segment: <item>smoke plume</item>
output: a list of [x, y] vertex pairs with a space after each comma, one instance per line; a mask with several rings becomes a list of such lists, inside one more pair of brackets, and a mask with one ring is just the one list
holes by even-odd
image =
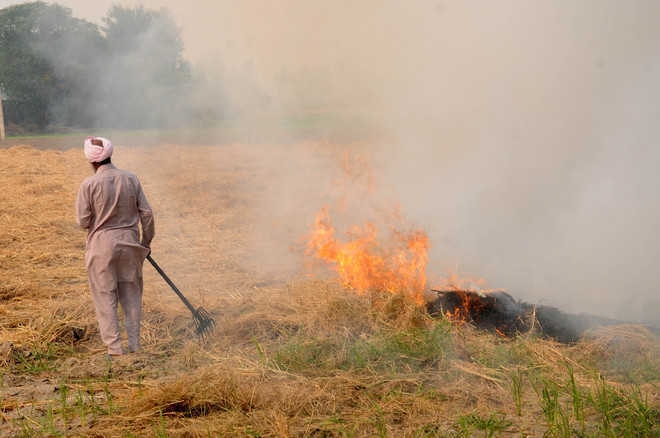
[[[403, 214], [427, 231], [432, 242], [429, 277], [452, 270], [486, 279], [490, 287], [503, 288], [526, 301], [558, 306], [566, 311], [595, 313], [611, 317], [658, 322], [660, 278], [656, 266], [660, 259], [660, 208], [657, 203], [660, 126], [660, 26], [660, 4], [651, 0], [621, 2], [612, 0], [479, 2], [442, 0], [407, 2], [374, 0], [319, 2], [299, 0], [200, 1], [152, 0], [139, 3], [147, 7], [167, 7], [182, 31], [186, 54], [196, 72], [204, 72], [207, 89], [195, 93], [198, 104], [232, 116], [288, 120], [295, 116], [313, 114], [368, 125], [369, 139], [373, 170], [382, 193], [400, 204]], [[299, 217], [322, 205], [310, 181], [332, 181], [331, 161], [310, 165], [293, 149], [289, 156], [278, 150], [274, 154], [287, 160], [279, 179], [269, 182], [268, 213], [300, 236], [314, 216]], [[60, 3], [73, 8], [75, 16], [100, 17], [110, 3], [68, 0]], [[327, 141], [340, 136], [341, 126], [325, 131]], [[294, 138], [299, 125], [285, 125]], [[263, 163], [274, 163], [266, 152]]]

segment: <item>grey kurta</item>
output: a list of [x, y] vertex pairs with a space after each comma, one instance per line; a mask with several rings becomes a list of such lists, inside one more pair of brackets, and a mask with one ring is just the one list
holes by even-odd
[[[137, 176], [131, 173], [117, 168], [111, 164], [106, 164], [99, 167], [94, 175], [84, 180], [79, 190], [76, 202], [77, 221], [82, 227], [88, 229], [85, 258], [90, 287], [94, 301], [102, 340], [107, 345], [109, 354], [122, 354], [121, 339], [117, 314], [117, 301], [121, 304], [123, 310], [129, 350], [136, 351], [139, 347], [139, 331], [141, 315], [142, 287], [142, 266], [154, 234], [154, 224], [153, 215]], [[140, 240], [139, 224], [142, 229], [142, 236]]]

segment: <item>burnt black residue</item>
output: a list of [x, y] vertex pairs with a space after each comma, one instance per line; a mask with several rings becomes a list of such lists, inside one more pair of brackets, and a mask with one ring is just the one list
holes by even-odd
[[466, 290], [432, 290], [438, 297], [427, 304], [427, 310], [431, 316], [445, 315], [449, 313], [452, 317], [470, 322], [482, 329], [498, 332], [509, 337], [535, 330], [543, 336], [551, 338], [563, 343], [570, 343], [578, 341], [586, 330], [599, 326], [615, 324], [620, 322], [611, 319], [585, 314], [573, 314], [565, 313], [554, 307], [541, 305], [535, 305], [516, 300], [506, 292], [492, 292], [484, 293]]

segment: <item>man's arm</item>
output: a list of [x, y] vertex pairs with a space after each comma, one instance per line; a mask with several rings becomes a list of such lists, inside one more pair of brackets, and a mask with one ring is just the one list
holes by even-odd
[[76, 210], [77, 222], [82, 228], [89, 229], [91, 225], [93, 218], [93, 213], [91, 208], [87, 191], [88, 186], [84, 184], [80, 188], [77, 195], [75, 206]]
[[150, 244], [154, 237], [155, 233], [155, 226], [153, 213], [140, 184], [138, 181], [138, 188], [137, 205], [141, 223], [142, 233], [141, 246], [150, 247]]

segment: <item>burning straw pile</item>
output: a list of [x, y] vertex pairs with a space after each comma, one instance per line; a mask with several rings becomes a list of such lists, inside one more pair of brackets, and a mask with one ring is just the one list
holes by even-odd
[[[401, 295], [420, 305], [426, 302], [426, 308], [431, 316], [446, 318], [458, 323], [471, 323], [478, 327], [509, 337], [530, 332], [534, 332], [567, 344], [579, 340], [588, 329], [604, 325], [617, 324], [614, 320], [585, 314], [577, 315], [568, 314], [549, 306], [538, 306], [519, 301], [504, 291], [480, 291], [461, 288], [453, 284], [457, 279], [444, 280], [450, 284], [447, 289], [431, 289], [431, 294], [426, 293], [429, 238], [422, 230], [410, 230], [405, 227], [400, 212], [393, 211], [387, 221], [389, 234], [383, 238], [373, 221], [368, 221], [362, 226], [354, 226], [342, 237], [333, 226], [329, 206], [325, 205], [317, 214], [307, 245], [308, 254], [325, 263], [334, 270], [344, 285], [360, 294], [370, 293], [375, 291]], [[345, 171], [344, 182], [339, 187], [354, 190], [351, 185], [369, 183], [369, 194], [374, 192], [374, 181], [366, 161], [358, 156], [351, 159], [346, 155], [342, 163]], [[345, 198], [341, 197], [337, 210], [346, 213]]]
[[507, 293], [502, 291], [482, 292], [467, 290], [456, 289], [454, 290], [431, 290], [438, 296], [427, 304], [427, 308], [430, 314], [435, 317], [446, 317], [453, 321], [474, 323], [479, 328], [491, 331], [509, 337], [530, 332], [537, 332], [542, 335], [564, 343], [577, 342], [588, 330], [593, 328], [622, 323], [616, 320], [585, 314], [573, 314], [565, 313], [554, 307], [541, 305], [537, 306], [517, 300]]

